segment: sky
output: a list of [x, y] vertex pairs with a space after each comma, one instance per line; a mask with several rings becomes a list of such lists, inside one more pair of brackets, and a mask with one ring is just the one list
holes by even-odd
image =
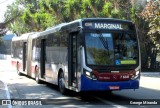
[[8, 5], [14, 2], [16, 0], [0, 0], [0, 22], [3, 22], [4, 20], [4, 14], [7, 8], [7, 4]]

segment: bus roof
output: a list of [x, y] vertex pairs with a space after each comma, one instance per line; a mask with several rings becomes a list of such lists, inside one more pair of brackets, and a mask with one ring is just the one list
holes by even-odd
[[69, 30], [73, 31], [78, 29], [78, 26], [80, 28], [84, 28], [82, 26], [82, 22], [88, 22], [86, 21], [91, 22], [105, 22], [103, 21], [111, 22], [126, 23], [134, 24], [131, 22], [132, 21], [119, 19], [113, 18], [81, 18], [83, 19], [79, 19], [66, 23], [62, 23], [56, 26], [51, 27], [47, 29], [44, 31], [40, 32], [40, 36], [43, 35], [41, 36], [56, 32], [62, 30], [62, 31], [65, 30]]
[[24, 41], [28, 39], [29, 35], [35, 34], [37, 32], [30, 32], [32, 33], [27, 33], [20, 35], [22, 36], [17, 37], [13, 37], [12, 40], [13, 41], [24, 40]]
[[31, 38], [35, 38], [37, 37], [46, 35], [52, 33], [62, 30], [62, 31], [65, 30], [74, 31], [75, 29], [75, 31], [80, 28], [84, 28], [82, 26], [82, 22], [105, 22], [105, 21], [109, 22], [128, 23], [133, 24], [131, 21], [127, 20], [118, 19], [112, 18], [81, 18], [83, 19], [79, 19], [66, 23], [62, 23], [58, 25], [51, 27], [47, 28], [45, 31], [39, 32], [34, 32], [22, 34], [20, 37], [16, 37], [12, 38], [12, 41], [25, 40], [27, 40], [29, 35], [33, 35], [29, 37]]
[[130, 22], [130, 23], [132, 22], [128, 20], [124, 20], [115, 18], [82, 18], [84, 19], [80, 19], [78, 20], [85, 21], [111, 21], [124, 22]]

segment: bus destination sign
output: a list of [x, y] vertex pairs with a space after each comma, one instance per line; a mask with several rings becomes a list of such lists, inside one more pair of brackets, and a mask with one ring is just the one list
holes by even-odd
[[96, 29], [123, 29], [121, 25], [122, 24], [117, 24], [103, 23], [95, 23], [95, 25], [94, 25]]
[[117, 23], [113, 23], [99, 22], [85, 22], [84, 24], [85, 28], [90, 29], [102, 29], [115, 30], [128, 30], [129, 28], [127, 24]]

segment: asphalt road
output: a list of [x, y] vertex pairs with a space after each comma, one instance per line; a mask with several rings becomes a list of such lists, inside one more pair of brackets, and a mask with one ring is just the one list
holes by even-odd
[[[70, 108], [71, 107], [75, 108], [75, 107], [79, 108], [80, 107], [84, 108], [93, 107], [95, 108], [100, 107], [124, 107], [122, 108], [131, 107], [160, 107], [160, 73], [154, 73], [156, 74], [148, 73], [143, 73], [141, 77], [140, 89], [136, 90], [130, 90], [114, 91], [110, 96], [108, 93], [104, 92], [94, 92], [80, 93], [70, 92], [70, 94], [65, 96], [61, 94], [58, 90], [57, 86], [52, 85], [47, 83], [39, 84], [36, 83], [35, 80], [26, 76], [17, 76], [15, 68], [10, 65], [10, 61], [2, 60], [0, 60], [0, 67], [1, 65], [0, 72], [0, 80], [4, 82], [7, 86], [9, 94], [10, 99], [14, 99], [15, 101], [19, 101], [15, 99], [22, 99], [21, 101], [23, 101], [25, 105], [25, 101], [31, 101], [25, 99], [37, 99], [42, 102], [42, 104], [46, 104], [48, 105], [36, 106], [1, 106], [3, 107], [18, 108], [16, 107], [29, 108], [34, 108], [41, 107], [39, 108], [54, 107], [52, 108], [58, 107], [56, 108], [62, 107], [66, 107]], [[154, 105], [157, 101], [159, 105]], [[152, 103], [151, 105], [147, 105], [145, 104], [149, 104]], [[15, 105], [18, 104], [18, 103], [15, 103]]]

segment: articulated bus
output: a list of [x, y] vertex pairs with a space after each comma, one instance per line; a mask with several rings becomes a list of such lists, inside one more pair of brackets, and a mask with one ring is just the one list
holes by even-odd
[[37, 83], [41, 83], [43, 81], [58, 85], [61, 93], [65, 94], [67, 90], [72, 90], [77, 92], [84, 91], [108, 91], [128, 89], [139, 89], [139, 84], [141, 68], [141, 60], [140, 53], [139, 40], [137, 35], [135, 26], [132, 22], [125, 20], [116, 19], [108, 18], [84, 18], [67, 23], [63, 23], [53, 27], [41, 32], [32, 33], [28, 33], [21, 36], [13, 38], [12, 43], [12, 63], [16, 68], [19, 75], [23, 73], [35, 79]]

